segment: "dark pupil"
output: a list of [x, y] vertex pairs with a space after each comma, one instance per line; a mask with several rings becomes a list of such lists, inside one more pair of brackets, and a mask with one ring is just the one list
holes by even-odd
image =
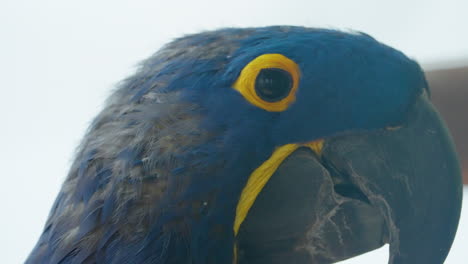
[[255, 84], [255, 89], [258, 96], [264, 100], [269, 102], [273, 102], [278, 101], [286, 97], [289, 93], [292, 87], [292, 79], [290, 74], [286, 71], [281, 69], [275, 68], [267, 68], [261, 70], [257, 76]]

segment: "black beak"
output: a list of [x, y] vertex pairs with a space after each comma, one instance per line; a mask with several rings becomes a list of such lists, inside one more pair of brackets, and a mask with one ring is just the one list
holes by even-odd
[[462, 188], [460, 168], [450, 136], [441, 119], [426, 96], [422, 94], [411, 108], [405, 123], [400, 128], [338, 136], [326, 140], [321, 155], [317, 155], [309, 149], [301, 148], [292, 153], [280, 166], [259, 195], [240, 229], [238, 237], [239, 263], [331, 263], [370, 251], [386, 243], [390, 244], [390, 264], [442, 264], [449, 251], [456, 232], [461, 208]]
[[443, 263], [451, 247], [457, 228], [460, 214], [462, 197], [462, 185], [460, 168], [450, 136], [443, 122], [425, 95], [421, 95], [409, 112], [407, 122], [399, 129], [357, 136], [347, 136], [331, 140], [322, 155], [342, 172], [349, 176], [352, 183], [363, 192], [373, 206], [377, 208], [385, 218], [388, 231], [390, 247], [390, 264], [438, 264]]

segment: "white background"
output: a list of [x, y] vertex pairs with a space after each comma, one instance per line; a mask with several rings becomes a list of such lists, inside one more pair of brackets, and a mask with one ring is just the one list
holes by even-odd
[[[70, 165], [74, 150], [93, 116], [98, 112], [113, 85], [133, 72], [135, 64], [155, 51], [164, 43], [182, 34], [229, 26], [258, 26], [283, 24], [358, 30], [363, 31], [417, 59], [427, 68], [458, 64], [468, 58], [468, 1], [413, 1], [395, 0], [383, 2], [374, 0], [358, 1], [340, 1], [336, 0], [318, 1], [233, 0], [229, 1], [152, 1], [86, 0], [76, 1], [42, 0], [1, 0], [0, 5], [0, 178], [1, 182], [0, 201], [0, 263], [22, 263], [38, 238], [49, 210]], [[460, 231], [452, 251], [446, 263], [456, 264], [468, 262], [468, 251], [464, 249], [468, 242], [468, 213], [465, 209]], [[385, 248], [342, 263], [386, 263], [389, 249]]]

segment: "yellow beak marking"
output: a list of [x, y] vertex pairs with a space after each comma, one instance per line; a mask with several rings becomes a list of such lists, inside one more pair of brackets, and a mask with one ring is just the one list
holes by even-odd
[[318, 155], [321, 155], [324, 142], [324, 140], [317, 140], [312, 142], [303, 144], [287, 144], [276, 148], [270, 158], [263, 163], [263, 164], [253, 171], [244, 187], [237, 205], [235, 219], [233, 229], [235, 236], [237, 236], [240, 226], [245, 219], [250, 209], [261, 191], [274, 173], [285, 159], [292, 153], [300, 147], [308, 147]]

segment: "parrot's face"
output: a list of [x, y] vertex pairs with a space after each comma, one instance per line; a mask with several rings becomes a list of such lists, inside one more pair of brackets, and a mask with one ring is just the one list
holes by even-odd
[[75, 258], [105, 263], [219, 263], [332, 263], [390, 244], [390, 263], [409, 264], [441, 264], [449, 251], [458, 223], [462, 194], [460, 170], [448, 132], [430, 102], [428, 89], [421, 67], [401, 53], [363, 34], [294, 27], [268, 27], [248, 29], [228, 29], [198, 34], [178, 39], [147, 60], [133, 77], [127, 79], [109, 100], [106, 107], [93, 123], [54, 207], [43, 235], [31, 257], [31, 263], [47, 260], [64, 263]]
[[223, 126], [223, 144], [233, 157], [240, 156], [235, 165], [245, 168], [249, 175], [243, 184], [234, 219], [235, 255], [239, 263], [328, 263], [348, 258], [379, 247], [386, 243], [391, 243], [391, 263], [441, 263], [449, 250], [457, 225], [461, 194], [459, 170], [452, 145], [442, 122], [429, 102], [428, 87], [419, 65], [401, 53], [362, 34], [347, 34], [338, 32], [293, 30], [289, 32], [261, 33], [242, 40], [240, 46], [213, 79], [222, 80], [206, 90], [198, 104], [206, 107], [206, 122]]

